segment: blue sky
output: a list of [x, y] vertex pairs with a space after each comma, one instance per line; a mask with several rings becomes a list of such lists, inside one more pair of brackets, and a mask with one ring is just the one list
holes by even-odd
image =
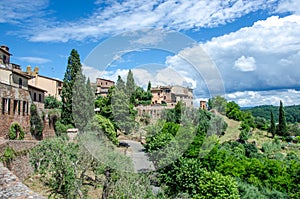
[[10, 51], [13, 55], [11, 61], [21, 65], [24, 70], [27, 65], [39, 66], [40, 74], [56, 78], [62, 79], [66, 68], [67, 60], [71, 49], [75, 48], [80, 53], [85, 74], [93, 80], [99, 76], [115, 80], [118, 74], [125, 78], [129, 68], [133, 70], [136, 82], [144, 87], [150, 79], [153, 85], [177, 84], [192, 87], [197, 101], [211, 97], [217, 87], [222, 90], [228, 100], [234, 100], [241, 106], [251, 106], [265, 104], [271, 104], [278, 105], [281, 99], [285, 105], [300, 104], [300, 1], [296, 0], [182, 0], [127, 0], [123, 1], [117, 0], [80, 0], [76, 1], [66, 0], [10, 0], [10, 2], [0, 1], [0, 26], [1, 30], [0, 43], [10, 47]]

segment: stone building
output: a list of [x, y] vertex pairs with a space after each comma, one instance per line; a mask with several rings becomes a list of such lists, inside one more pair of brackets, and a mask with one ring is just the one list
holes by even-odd
[[6, 46], [2, 46], [4, 45], [0, 46], [0, 66], [1, 64], [3, 69], [3, 66], [8, 66], [10, 63], [10, 58], [11, 54], [9, 52], [9, 48]]
[[193, 90], [189, 88], [178, 86], [161, 86], [157, 87], [151, 88], [152, 98], [152, 104], [164, 104], [168, 106], [175, 106], [177, 102], [181, 101], [188, 107], [189, 107], [193, 106]]
[[106, 96], [107, 96], [109, 88], [115, 85], [115, 82], [113, 81], [101, 78], [97, 78], [96, 81], [97, 82], [92, 84], [92, 85], [94, 88], [95, 92], [95, 96], [99, 96], [100, 95], [105, 97]]
[[13, 70], [13, 69], [4, 68], [0, 68], [0, 104], [0, 137], [6, 137], [9, 131], [10, 125], [15, 122], [19, 123], [25, 132], [30, 132], [30, 106], [32, 102], [28, 88], [28, 80], [30, 77], [28, 76]]

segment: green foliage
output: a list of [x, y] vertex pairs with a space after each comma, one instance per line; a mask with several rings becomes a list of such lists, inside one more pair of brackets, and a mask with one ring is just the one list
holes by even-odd
[[256, 128], [262, 130], [267, 131], [269, 127], [267, 126], [269, 125], [266, 119], [261, 117], [255, 117], [254, 119], [254, 123]]
[[57, 122], [56, 120], [55, 127], [55, 131], [57, 136], [66, 136], [67, 130], [70, 129], [74, 128], [75, 127], [71, 124], [66, 124], [68, 125], [63, 124], [59, 119]]
[[287, 130], [287, 126], [286, 122], [285, 113], [282, 101], [280, 101], [279, 113], [278, 122], [279, 122], [277, 127], [276, 130], [276, 134], [280, 136], [287, 136], [289, 135]]
[[132, 96], [134, 93], [136, 89], [136, 87], [132, 71], [130, 69], [127, 75], [126, 87], [125, 92], [127, 96], [129, 96], [131, 104], [132, 103], [134, 103], [134, 97]]
[[9, 132], [8, 137], [10, 140], [14, 140], [18, 139], [19, 140], [23, 140], [25, 135], [25, 133], [20, 125], [21, 124], [19, 124], [15, 122], [16, 123], [12, 123], [9, 129]]
[[242, 110], [241, 112], [239, 105], [232, 101], [226, 104], [226, 116], [230, 119], [236, 120], [237, 121], [241, 121], [243, 118]]
[[276, 133], [276, 127], [274, 117], [272, 110], [270, 114], [271, 115], [270, 118], [271, 116], [271, 121], [269, 122], [271, 122], [270, 126], [269, 131], [272, 135], [274, 137]]
[[74, 126], [74, 122], [72, 108], [73, 88], [75, 81], [77, 73], [80, 71], [82, 67], [79, 54], [78, 53], [75, 49], [72, 49], [72, 50], [68, 59], [68, 63], [65, 74], [64, 75], [62, 92], [61, 96], [62, 100], [62, 111], [61, 115], [62, 123], [66, 125], [71, 124]]
[[4, 151], [3, 155], [0, 158], [0, 160], [4, 163], [6, 167], [10, 169], [11, 167], [11, 163], [14, 159], [16, 157], [16, 153], [12, 147], [7, 146]]
[[83, 132], [87, 126], [87, 125], [91, 120], [94, 114], [94, 95], [91, 88], [90, 81], [88, 78], [87, 83], [81, 69], [79, 69], [73, 87], [72, 107], [72, 111], [74, 123], [77, 128], [78, 128], [80, 132]]
[[197, 184], [198, 189], [197, 194], [192, 198], [199, 199], [214, 198], [218, 199], [229, 198], [234, 199], [238, 199], [239, 195], [237, 183], [234, 178], [233, 178], [229, 176], [225, 176], [221, 174], [218, 172], [204, 172], [204, 173], [199, 180]]
[[226, 114], [226, 112], [227, 100], [223, 97], [219, 96], [215, 96], [217, 97], [214, 97], [208, 100], [208, 108], [211, 109], [215, 109], [220, 113], [224, 115]]
[[42, 139], [42, 134], [44, 126], [43, 120], [41, 118], [38, 113], [37, 108], [35, 104], [31, 104], [30, 109], [31, 114], [30, 119], [30, 130], [32, 135], [38, 139]]
[[122, 79], [120, 75], [118, 75], [118, 78], [116, 84], [116, 88], [125, 92], [125, 83]]
[[49, 95], [45, 97], [44, 102], [45, 109], [56, 109], [61, 108], [61, 104], [62, 105], [61, 101], [59, 101], [53, 96]]
[[[95, 186], [101, 182], [98, 175], [103, 171], [102, 166], [86, 151], [77, 144], [72, 142], [67, 142], [66, 140], [59, 138], [49, 140], [45, 140], [35, 147], [33, 149], [30, 153], [30, 160], [36, 172], [41, 175], [41, 179], [50, 189], [51, 195], [55, 197], [59, 196], [65, 198], [76, 198], [77, 196], [84, 197], [85, 193], [85, 184]], [[88, 171], [95, 177], [91, 178], [87, 172]]]
[[92, 130], [95, 130], [100, 133], [103, 132], [107, 137], [113, 144], [118, 145], [119, 143], [118, 139], [117, 138], [117, 134], [115, 129], [113, 125], [110, 120], [100, 115], [95, 115], [93, 119], [92, 126]]
[[[255, 117], [262, 117], [269, 121], [270, 121], [271, 118], [270, 115], [271, 110], [274, 114], [275, 122], [278, 122], [278, 118], [279, 114], [278, 109], [280, 107], [276, 106], [268, 105], [262, 105], [264, 106], [259, 106], [247, 109], [247, 111], [250, 111], [253, 115]], [[284, 107], [286, 119], [287, 124], [288, 123], [293, 123], [300, 122], [300, 105], [293, 105], [291, 106], [286, 106]]]
[[113, 179], [110, 183], [110, 185], [107, 191], [108, 193], [108, 197], [106, 198], [115, 199], [123, 199], [128, 198], [137, 199], [146, 198], [153, 199], [158, 198], [152, 194], [152, 188], [149, 180], [145, 174], [125, 173], [121, 172], [123, 173], [113, 173], [112, 179]]
[[137, 87], [132, 97], [133, 97], [134, 103], [135, 106], [140, 105], [150, 105], [151, 103], [152, 96], [151, 91], [144, 91], [143, 88], [139, 87]]
[[137, 122], [135, 121], [135, 117], [137, 113], [135, 109], [134, 111], [134, 106], [130, 102], [127, 96], [123, 91], [116, 88], [113, 92], [112, 97], [112, 110], [113, 120], [117, 128], [118, 129], [122, 131], [126, 134], [130, 134], [137, 126]]

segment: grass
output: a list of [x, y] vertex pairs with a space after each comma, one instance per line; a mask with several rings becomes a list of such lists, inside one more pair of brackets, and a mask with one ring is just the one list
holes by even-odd
[[240, 123], [242, 123], [234, 120], [232, 120], [230, 119], [225, 116], [221, 115], [220, 115], [228, 125], [228, 126], [224, 135], [220, 138], [220, 142], [223, 143], [223, 142], [232, 140], [233, 141], [237, 140], [239, 138], [240, 130], [239, 131]]

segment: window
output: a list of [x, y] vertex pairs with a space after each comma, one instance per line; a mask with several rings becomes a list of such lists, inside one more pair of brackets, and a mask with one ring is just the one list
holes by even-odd
[[33, 101], [36, 101], [36, 93], [34, 93], [34, 96], [33, 99], [34, 97]]
[[19, 88], [22, 88], [22, 78], [19, 78]]
[[23, 101], [23, 107], [22, 112], [24, 116], [27, 112], [27, 102], [25, 101]]
[[6, 98], [2, 98], [2, 114], [6, 114], [4, 113], [10, 114], [10, 99]]
[[107, 81], [106, 84], [107, 86]]
[[18, 112], [19, 116], [21, 112], [21, 102], [22, 101], [18, 100]]
[[42, 100], [42, 96], [43, 95], [39, 94], [39, 102], [43, 101]]
[[18, 105], [18, 100], [14, 100], [13, 113], [16, 114]]

